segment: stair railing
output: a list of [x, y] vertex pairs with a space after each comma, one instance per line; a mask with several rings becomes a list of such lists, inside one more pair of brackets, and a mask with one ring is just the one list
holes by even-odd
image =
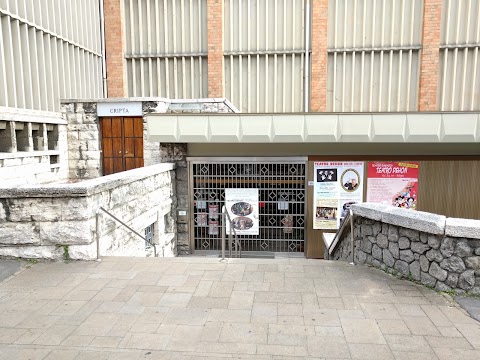
[[[152, 246], [153, 246], [154, 252], [154, 256], [157, 257], [157, 254], [156, 245], [136, 231], [129, 226], [124, 222], [106, 210], [102, 207], [99, 207], [99, 210], [101, 210], [107, 214], [122, 225], [128, 229], [136, 235], [141, 238], [147, 243]], [[99, 230], [98, 211], [97, 214], [97, 258], [99, 258]]]

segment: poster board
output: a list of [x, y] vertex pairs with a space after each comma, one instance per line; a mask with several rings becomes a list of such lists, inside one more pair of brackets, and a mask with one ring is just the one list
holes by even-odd
[[[225, 207], [232, 221], [234, 229], [238, 235], [259, 235], [259, 219], [258, 215], [259, 207], [259, 192], [257, 188], [227, 188], [225, 191]], [[230, 225], [228, 221], [226, 223], [226, 228], [227, 234], [230, 230]]]
[[418, 198], [418, 182], [419, 166], [418, 162], [369, 162], [367, 171], [368, 175], [367, 188], [367, 202], [381, 203], [403, 208], [415, 210], [417, 206]]
[[328, 162], [324, 161], [314, 162], [314, 211], [313, 228], [318, 229], [335, 230], [339, 228], [342, 221], [348, 212], [352, 204], [356, 203], [363, 202], [364, 162], [342, 162], [336, 161]]

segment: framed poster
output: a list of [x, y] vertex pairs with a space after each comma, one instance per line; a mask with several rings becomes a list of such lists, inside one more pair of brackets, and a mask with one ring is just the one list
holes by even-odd
[[367, 202], [381, 203], [403, 208], [415, 210], [417, 206], [418, 198], [418, 178], [419, 166], [418, 162], [368, 162], [368, 169], [367, 194]]
[[[238, 235], [259, 235], [259, 219], [258, 221], [259, 198], [258, 189], [254, 188], [255, 189], [245, 188], [235, 189], [227, 188], [225, 191], [225, 206], [232, 222], [233, 227]], [[230, 225], [228, 221], [226, 223], [226, 228], [227, 234], [230, 230]]]
[[343, 219], [346, 215], [352, 204], [363, 201], [364, 162], [314, 162], [314, 215], [313, 228], [333, 230], [338, 229]]

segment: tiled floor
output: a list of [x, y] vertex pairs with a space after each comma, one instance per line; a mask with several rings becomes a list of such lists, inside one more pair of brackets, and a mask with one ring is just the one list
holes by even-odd
[[99, 262], [39, 263], [31, 266], [0, 284], [0, 359], [196, 359], [204, 357], [263, 359], [309, 358], [314, 359], [480, 359], [480, 325], [446, 297], [407, 281], [397, 279], [375, 269], [338, 262], [300, 259], [230, 259], [226, 265], [213, 258], [183, 257], [171, 259], [151, 258], [106, 258]]

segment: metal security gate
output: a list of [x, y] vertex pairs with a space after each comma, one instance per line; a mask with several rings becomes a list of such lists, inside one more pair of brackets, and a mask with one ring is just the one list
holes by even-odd
[[225, 158], [221, 159], [203, 158], [189, 158], [190, 182], [190, 208], [192, 216], [191, 236], [196, 251], [219, 251], [221, 247], [221, 236], [222, 218], [219, 214], [225, 203], [225, 188], [243, 188], [258, 189], [258, 207], [259, 235], [240, 235], [239, 238], [243, 252], [303, 253], [305, 240], [306, 172], [306, 159], [302, 158], [283, 159], [261, 158]]

